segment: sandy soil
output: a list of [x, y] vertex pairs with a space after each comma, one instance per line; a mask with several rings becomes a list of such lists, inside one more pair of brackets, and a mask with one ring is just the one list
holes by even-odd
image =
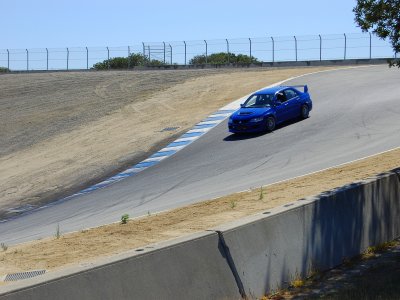
[[[9, 215], [9, 209], [30, 204], [39, 205], [73, 193], [89, 185], [99, 181], [145, 158], [219, 108], [257, 89], [289, 77], [328, 68], [298, 68], [294, 69], [199, 70], [173, 71], [51, 73], [25, 74], [6, 74], [0, 76], [0, 180], [0, 217]], [[166, 127], [178, 127], [175, 132], [161, 131]]]
[[61, 236], [10, 247], [6, 251], [0, 252], [0, 276], [8, 273], [38, 269], [54, 270], [69, 265], [87, 263], [101, 257], [108, 256], [153, 243], [205, 230], [255, 213], [260, 212], [312, 195], [338, 187], [399, 167], [400, 163], [400, 148], [388, 152], [351, 163], [287, 181], [240, 193], [230, 195], [213, 200], [199, 203], [162, 213], [131, 220], [126, 224], [114, 224]]

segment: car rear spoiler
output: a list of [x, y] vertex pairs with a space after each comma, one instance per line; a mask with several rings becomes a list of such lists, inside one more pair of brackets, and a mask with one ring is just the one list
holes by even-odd
[[308, 86], [306, 85], [295, 85], [291, 87], [298, 87], [296, 88], [300, 87], [303, 87], [304, 89], [304, 93], [308, 93]]

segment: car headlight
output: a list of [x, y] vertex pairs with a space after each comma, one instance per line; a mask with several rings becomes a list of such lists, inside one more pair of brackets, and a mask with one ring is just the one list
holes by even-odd
[[229, 121], [228, 122], [229, 124], [233, 123], [233, 121], [232, 117], [229, 117]]
[[258, 118], [253, 118], [249, 121], [252, 122], [260, 122], [264, 120], [264, 117], [256, 117]]

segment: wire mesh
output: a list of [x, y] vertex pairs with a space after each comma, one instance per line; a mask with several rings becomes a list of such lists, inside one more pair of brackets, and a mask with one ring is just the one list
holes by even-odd
[[209, 56], [215, 53], [222, 53], [240, 54], [251, 56], [261, 62], [300, 61], [346, 59], [379, 58], [390, 58], [395, 56], [389, 42], [368, 33], [343, 33], [341, 34], [315, 35], [266, 37], [221, 39], [163, 42], [144, 42], [128, 46], [109, 47], [105, 46], [99, 47], [44, 48], [36, 49], [0, 49], [0, 66], [12, 70], [63, 70], [90, 69], [97, 63], [118, 57], [127, 57], [131, 54], [142, 54], [151, 60], [155, 60], [167, 64], [190, 64], [193, 58], [200, 55]]

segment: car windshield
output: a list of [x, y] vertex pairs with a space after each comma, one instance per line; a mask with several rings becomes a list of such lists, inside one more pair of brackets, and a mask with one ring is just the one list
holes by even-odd
[[242, 106], [244, 108], [257, 108], [270, 107], [272, 103], [273, 95], [271, 94], [254, 94], [249, 97]]

